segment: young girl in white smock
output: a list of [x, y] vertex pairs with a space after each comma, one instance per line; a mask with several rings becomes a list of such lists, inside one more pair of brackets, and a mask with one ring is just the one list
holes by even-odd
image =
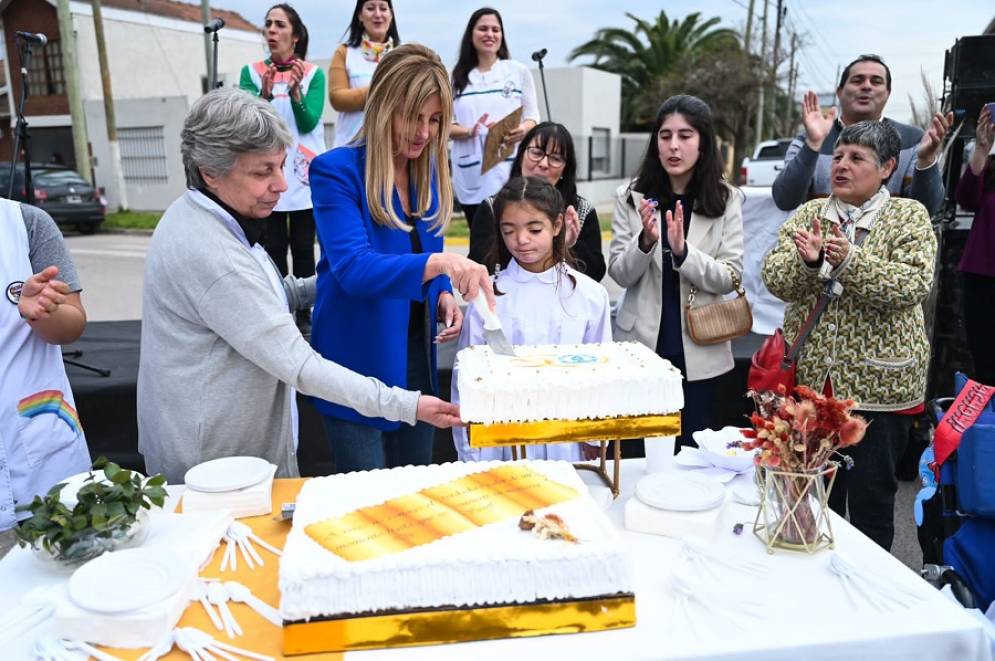
[[[545, 180], [534, 177], [517, 177], [510, 180], [493, 200], [495, 224], [494, 241], [486, 261], [491, 265], [507, 260], [508, 267], [495, 276], [496, 309], [506, 336], [513, 345], [573, 344], [611, 342], [611, 330], [609, 297], [604, 287], [568, 265], [571, 259], [564, 241], [564, 204], [560, 193]], [[597, 446], [575, 443], [528, 446], [527, 458], [576, 461], [595, 457]], [[466, 428], [454, 428], [455, 447], [462, 461], [512, 459], [510, 448], [469, 448]], [[471, 308], [467, 309], [459, 341], [459, 348], [485, 343], [482, 318]], [[452, 402], [459, 402], [457, 363], [453, 371]]]

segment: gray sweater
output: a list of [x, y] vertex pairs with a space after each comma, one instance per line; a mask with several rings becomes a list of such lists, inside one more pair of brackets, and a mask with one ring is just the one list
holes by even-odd
[[[793, 210], [811, 198], [828, 196], [831, 191], [830, 173], [834, 146], [843, 127], [838, 119], [823, 142], [818, 154], [807, 145], [804, 131], [791, 143], [785, 155], [784, 168], [773, 183], [772, 195], [777, 207], [785, 211]], [[924, 133], [921, 129], [885, 118], [884, 120], [896, 129], [901, 141], [901, 149], [895, 171], [886, 185], [893, 196], [912, 198], [922, 203], [931, 215], [937, 211], [944, 196], [944, 188], [938, 163], [922, 170], [916, 168], [916, 151]]]
[[[233, 455], [250, 455], [264, 458], [278, 466], [277, 477], [298, 476], [291, 424], [291, 386], [301, 392], [356, 409], [363, 415], [415, 423], [419, 393], [392, 387], [321, 358], [300, 334], [290, 310], [274, 292], [265, 273], [244, 244], [212, 213], [184, 195], [168, 208], [153, 234], [146, 261], [138, 391], [139, 450], [144, 456], [149, 474], [163, 472], [171, 484], [182, 483], [186, 469], [206, 460]], [[314, 277], [302, 281], [289, 276], [283, 282], [292, 309], [309, 307], [314, 297]]]

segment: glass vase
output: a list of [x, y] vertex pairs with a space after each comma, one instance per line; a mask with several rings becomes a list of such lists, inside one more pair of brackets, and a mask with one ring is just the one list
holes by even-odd
[[829, 462], [819, 470], [808, 472], [795, 472], [766, 467], [758, 468], [758, 479], [761, 492], [761, 503], [754, 526], [754, 532], [764, 543], [770, 554], [776, 548], [813, 553], [826, 547], [834, 548], [834, 541], [829, 514], [828, 498], [835, 479], [838, 463]]

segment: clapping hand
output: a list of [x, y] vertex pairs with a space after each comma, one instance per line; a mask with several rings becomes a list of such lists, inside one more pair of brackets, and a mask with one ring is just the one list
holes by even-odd
[[831, 227], [833, 236], [828, 238], [826, 242], [826, 259], [834, 268], [839, 266], [845, 259], [849, 252], [851, 243], [847, 237], [841, 231], [839, 225], [834, 223]]
[[39, 273], [31, 276], [23, 284], [18, 305], [18, 309], [21, 316], [31, 322], [36, 322], [49, 317], [66, 301], [66, 297], [69, 293], [69, 284], [54, 279], [60, 274], [57, 266], [50, 266]]
[[274, 79], [277, 73], [276, 66], [275, 64], [271, 64], [263, 73], [261, 77], [261, 83], [260, 96], [264, 99], [271, 100], [273, 96], [272, 88]]
[[657, 211], [658, 202], [650, 198], [645, 198], [640, 202], [639, 211], [643, 227], [640, 237], [640, 249], [647, 254], [660, 239], [660, 232]]
[[294, 59], [290, 69], [290, 81], [288, 85], [291, 97], [296, 101], [300, 101], [302, 95], [300, 85], [306, 73], [304, 62], [299, 59]]
[[577, 212], [573, 205], [569, 205], [564, 214], [565, 236], [564, 236], [566, 248], [572, 248], [575, 244], [579, 236], [581, 227], [579, 217]]
[[666, 214], [667, 234], [667, 238], [672, 252], [678, 259], [683, 258], [686, 254], [686, 245], [684, 229], [684, 214], [682, 204], [678, 201], [673, 212], [668, 210]]
[[935, 114], [917, 149], [917, 163], [920, 168], [928, 168], [935, 162], [937, 153], [953, 121], [953, 114], [948, 112], [945, 116], [940, 112]]
[[794, 242], [799, 254], [805, 262], [810, 263], [818, 262], [822, 251], [823, 240], [822, 235], [821, 224], [817, 216], [812, 220], [811, 231], [800, 229], [794, 233]]
[[985, 104], [982, 108], [978, 120], [976, 128], [976, 149], [980, 147], [985, 152], [989, 152], [995, 140], [995, 118], [991, 114], [991, 109], [994, 104]]
[[486, 122], [489, 116], [489, 113], [483, 113], [469, 130], [469, 137], [471, 138], [477, 135], [481, 128], [489, 128], [494, 124]]
[[806, 142], [813, 151], [819, 151], [824, 140], [831, 130], [836, 117], [836, 108], [831, 108], [826, 114], [822, 111], [816, 93], [809, 90], [804, 96], [802, 102], [802, 119], [806, 133]]

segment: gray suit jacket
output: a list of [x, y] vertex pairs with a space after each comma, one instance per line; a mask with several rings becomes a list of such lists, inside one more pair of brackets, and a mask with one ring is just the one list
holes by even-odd
[[[655, 349], [659, 332], [662, 304], [663, 253], [659, 242], [646, 254], [638, 246], [642, 223], [637, 208], [644, 195], [631, 190], [633, 204], [629, 202], [631, 184], [624, 184], [617, 189], [608, 271], [609, 275], [626, 290], [617, 313], [614, 337], [618, 341], [635, 340]], [[687, 301], [692, 284], [697, 288], [695, 307], [717, 302], [734, 289], [730, 268], [742, 279], [743, 262], [742, 194], [732, 187], [725, 211], [721, 217], [711, 218], [692, 212], [687, 238], [687, 255], [679, 269], [681, 301]], [[703, 380], [722, 374], [734, 368], [730, 342], [706, 346], [695, 344], [686, 331], [686, 316], [682, 313], [683, 344], [689, 381]]]

